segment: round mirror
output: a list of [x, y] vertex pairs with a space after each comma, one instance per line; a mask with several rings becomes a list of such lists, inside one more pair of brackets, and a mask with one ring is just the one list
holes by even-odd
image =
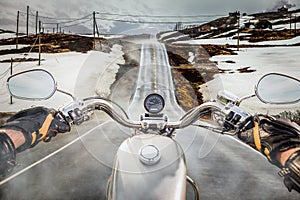
[[8, 78], [7, 83], [8, 89], [11, 95], [12, 96], [20, 99], [37, 100], [42, 100], [50, 98], [54, 93], [56, 90], [56, 83], [52, 75], [48, 72], [44, 70], [38, 69], [34, 70], [25, 71], [14, 75]]
[[265, 103], [278, 104], [284, 104], [295, 103], [299, 101], [300, 101], [300, 81], [292, 77], [281, 74], [274, 73], [270, 73], [262, 77], [259, 81], [256, 87], [255, 91], [257, 96], [261, 101]]

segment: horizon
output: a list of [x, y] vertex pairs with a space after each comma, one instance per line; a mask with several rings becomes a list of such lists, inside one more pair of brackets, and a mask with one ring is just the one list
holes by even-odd
[[[253, 14], [276, 10], [279, 7], [286, 5], [291, 8], [299, 9], [300, 0], [279, 0], [270, 2], [269, 0], [257, 0], [250, 2], [243, 2], [241, 3], [237, 0], [228, 0], [220, 2], [205, 0], [198, 2], [191, 0], [184, 2], [177, 0], [172, 1], [168, 0], [163, 1], [155, 0], [148, 2], [133, 2], [131, 0], [104, 2], [93, 0], [82, 4], [81, 0], [59, 2], [46, 2], [42, 4], [38, 1], [34, 0], [28, 1], [12, 0], [8, 2], [0, 2], [1, 8], [6, 10], [2, 10], [3, 17], [0, 21], [0, 29], [9, 30], [16, 32], [16, 27], [17, 11], [20, 10], [19, 32], [25, 32], [26, 24], [26, 8], [29, 4], [29, 22], [30, 32], [35, 32], [35, 26], [36, 22], [35, 15], [38, 10], [39, 20], [42, 20], [43, 26], [47, 28], [48, 32], [53, 32], [52, 28], [56, 28], [56, 23], [65, 28], [64, 32], [81, 33], [92, 33], [92, 12], [89, 8], [93, 8], [97, 13], [96, 20], [101, 33], [108, 34], [120, 34], [124, 32], [132, 31], [138, 29], [143, 30], [147, 29], [170, 30], [175, 27], [176, 22], [182, 22], [183, 24], [198, 25], [208, 22], [223, 16], [228, 16], [228, 12], [234, 12], [238, 10], [242, 13], [249, 13]], [[68, 23], [65, 21], [74, 21], [74, 23]], [[77, 5], [82, 5], [79, 10]]]

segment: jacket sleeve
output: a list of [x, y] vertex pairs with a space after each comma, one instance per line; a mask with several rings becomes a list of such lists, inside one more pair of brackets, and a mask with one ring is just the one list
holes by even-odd
[[4, 132], [1, 132], [0, 130], [0, 180], [2, 179], [11, 172], [13, 168], [16, 164], [16, 154], [15, 147], [12, 141], [8, 135]]

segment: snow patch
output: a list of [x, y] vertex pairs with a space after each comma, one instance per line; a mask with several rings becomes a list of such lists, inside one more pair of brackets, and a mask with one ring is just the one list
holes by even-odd
[[161, 34], [159, 40], [163, 39], [165, 37], [169, 36], [178, 32], [179, 31], [171, 31], [173, 32], [169, 32]]
[[193, 52], [189, 52], [189, 55], [188, 62], [192, 64], [195, 64], [195, 60], [194, 62], [195, 58], [195, 54]]
[[[237, 39], [227, 38], [217, 38], [215, 39], [204, 39], [192, 40], [182, 41], [172, 42], [175, 44], [194, 44], [203, 45], [207, 44], [224, 45], [228, 44], [231, 45], [237, 45]], [[276, 40], [272, 41], [254, 42], [256, 43], [245, 41], [240, 41], [240, 45], [292, 45], [300, 43], [300, 36], [298, 36], [291, 39], [285, 40]]]
[[[0, 48], [0, 50], [9, 50], [16, 49], [16, 45], [1, 45]], [[19, 49], [30, 46], [31, 45], [25, 45], [20, 44], [18, 45], [18, 49]]]
[[[96, 96], [98, 92], [96, 91], [105, 91], [107, 94], [111, 85], [115, 80], [115, 75], [118, 70], [118, 64], [122, 64], [124, 63], [122, 50], [120, 45], [114, 45], [110, 53], [105, 53], [97, 51], [90, 51], [87, 53], [79, 53], [73, 52], [53, 54], [42, 54], [42, 59], [44, 59], [41, 66], [37, 66], [37, 62], [27, 62], [15, 63], [13, 66], [13, 72], [16, 73], [26, 70], [39, 68], [47, 70], [53, 75], [57, 82], [58, 88], [65, 91], [73, 94], [80, 99], [92, 96]], [[9, 76], [10, 67], [10, 63], [0, 63], [0, 111], [3, 112], [7, 111], [12, 112], [18, 111], [22, 109], [40, 105], [48, 107], [58, 108], [67, 103], [73, 101], [70, 97], [59, 92], [57, 92], [50, 99], [42, 101], [34, 101], [22, 100], [13, 98], [13, 104], [8, 103], [10, 98], [6, 86], [6, 81]], [[22, 54], [17, 54], [15, 55], [8, 55], [0, 56], [0, 61], [5, 57], [20, 56]], [[38, 57], [38, 53], [29, 53], [28, 57]], [[98, 82], [99, 76], [105, 77], [105, 81]]]
[[125, 64], [125, 61], [123, 57], [122, 47], [119, 45], [114, 45], [111, 53], [108, 58], [108, 64], [106, 65], [107, 67], [102, 73], [99, 77], [97, 82], [95, 90], [97, 95], [104, 97], [108, 97], [110, 94], [110, 87], [113, 83], [115, 80], [115, 78], [119, 68], [119, 64]]
[[[300, 47], [283, 47], [261, 48], [251, 48], [241, 49], [238, 53], [238, 55], [221, 55], [212, 57], [211, 60], [218, 63], [218, 68], [228, 70], [236, 70], [245, 67], [249, 67], [257, 71], [250, 73], [221, 73], [215, 80], [211, 81], [204, 85], [202, 85], [200, 91], [204, 93], [206, 100], [214, 98], [218, 91], [214, 90], [221, 88], [216, 86], [221, 80], [223, 89], [227, 90], [240, 97], [246, 96], [254, 93], [254, 86], [263, 75], [271, 72], [275, 72], [284, 74], [299, 78], [300, 76], [299, 64], [300, 52]], [[245, 101], [240, 105], [251, 113], [265, 113], [276, 114], [285, 110], [293, 110], [300, 109], [300, 103], [289, 105], [268, 105], [261, 102], [256, 98], [252, 98]], [[233, 61], [232, 63], [227, 63], [228, 60]], [[269, 88], [275, 90], [277, 88]]]

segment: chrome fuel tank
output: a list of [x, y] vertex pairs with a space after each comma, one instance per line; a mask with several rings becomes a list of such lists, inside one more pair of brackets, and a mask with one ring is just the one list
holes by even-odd
[[108, 199], [118, 200], [123, 199], [137, 200], [144, 199], [153, 199], [160, 200], [164, 199], [169, 200], [186, 198], [186, 167], [184, 154], [179, 144], [174, 140], [164, 136], [147, 134], [145, 135], [136, 135], [129, 138], [123, 142], [119, 148], [115, 158], [114, 168], [113, 168], [108, 187]]

